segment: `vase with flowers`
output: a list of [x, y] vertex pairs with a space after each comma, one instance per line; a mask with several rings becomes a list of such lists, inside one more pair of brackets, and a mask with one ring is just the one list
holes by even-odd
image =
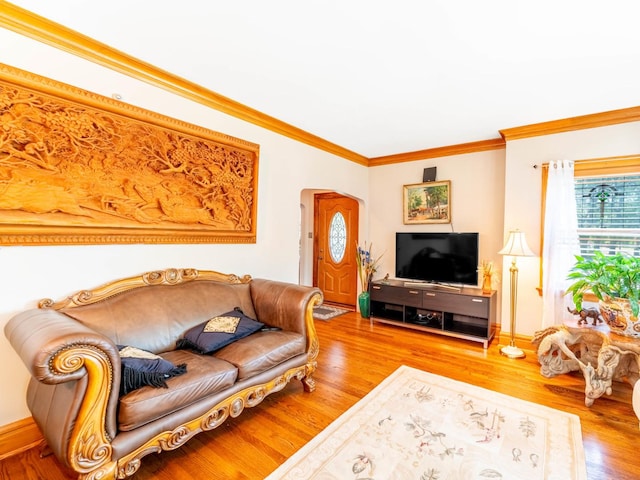
[[374, 273], [376, 272], [382, 257], [382, 255], [375, 257], [372, 254], [372, 245], [365, 242], [363, 246], [357, 245], [356, 256], [356, 260], [361, 289], [358, 300], [361, 316], [364, 318], [370, 318], [370, 294], [369, 290], [371, 281]]

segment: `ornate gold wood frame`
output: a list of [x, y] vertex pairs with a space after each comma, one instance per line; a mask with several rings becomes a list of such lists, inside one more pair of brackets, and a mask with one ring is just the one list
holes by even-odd
[[9, 245], [140, 243], [256, 243], [257, 184], [259, 147], [255, 144], [171, 118], [15, 68], [0, 63], [0, 244]]

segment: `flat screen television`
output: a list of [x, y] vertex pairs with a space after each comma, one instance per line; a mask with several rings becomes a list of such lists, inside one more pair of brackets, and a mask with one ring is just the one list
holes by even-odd
[[449, 284], [478, 285], [478, 279], [479, 233], [440, 233], [422, 232], [418, 233], [402, 232], [396, 232], [396, 278], [416, 281]]

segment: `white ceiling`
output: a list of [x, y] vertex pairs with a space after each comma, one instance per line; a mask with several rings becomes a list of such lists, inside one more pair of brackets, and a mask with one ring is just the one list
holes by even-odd
[[85, 0], [11, 0], [15, 4], [232, 99], [362, 155], [374, 157], [497, 138], [501, 129], [640, 105], [640, 47], [637, 0], [392, 0], [176, 0], [90, 2]]

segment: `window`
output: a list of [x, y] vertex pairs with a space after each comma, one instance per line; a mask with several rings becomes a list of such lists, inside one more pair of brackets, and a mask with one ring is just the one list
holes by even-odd
[[579, 236], [581, 255], [590, 256], [594, 251], [598, 250], [606, 255], [624, 252], [636, 256], [640, 256], [640, 174], [604, 176], [580, 176], [576, 175], [575, 186]]
[[[582, 255], [589, 256], [597, 249], [606, 254], [612, 254], [623, 251], [636, 256], [640, 255], [640, 155], [576, 161], [574, 168], [579, 237]], [[543, 252], [544, 236], [544, 218], [548, 169], [548, 165], [544, 165], [542, 181], [541, 250]], [[543, 265], [541, 261], [540, 268], [540, 286], [538, 290], [542, 294]]]
[[329, 245], [331, 257], [335, 263], [340, 263], [344, 257], [346, 249], [346, 223], [343, 215], [338, 211], [333, 217], [330, 223], [329, 230]]

